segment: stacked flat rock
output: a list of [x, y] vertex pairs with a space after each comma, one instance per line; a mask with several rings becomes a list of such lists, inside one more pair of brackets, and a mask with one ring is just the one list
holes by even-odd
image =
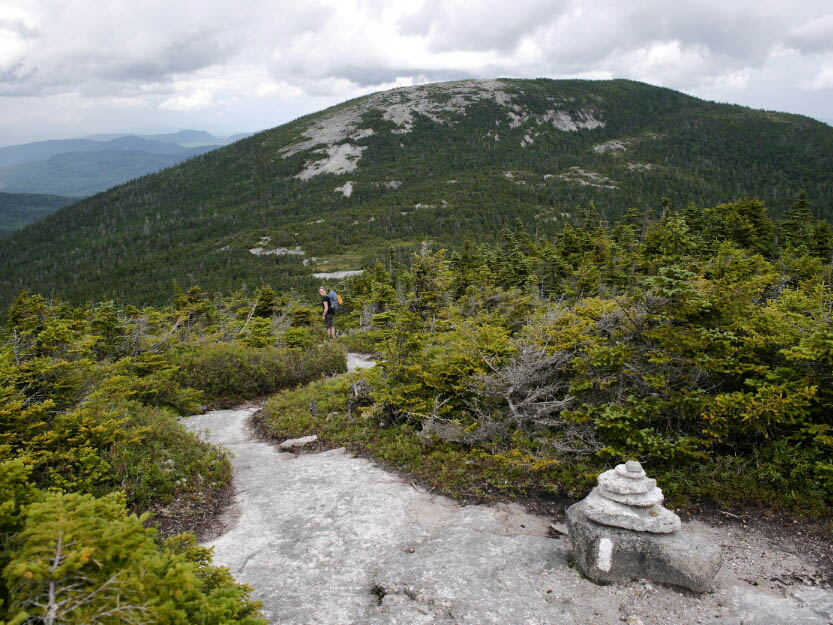
[[638, 461], [629, 461], [624, 464], [617, 465], [615, 469], [604, 472], [598, 477], [598, 484], [582, 503], [582, 512], [590, 519], [604, 525], [639, 531], [655, 533], [671, 533], [680, 529], [681, 523], [677, 515], [661, 505], [664, 499], [662, 492], [656, 485], [656, 480], [648, 477]]
[[708, 591], [721, 565], [721, 554], [719, 546], [691, 532], [681, 531], [680, 517], [662, 506], [663, 496], [654, 479], [648, 479], [639, 462], [630, 461], [598, 476], [598, 484], [588, 497], [567, 509], [567, 523], [577, 567], [587, 577], [599, 584], [641, 578], [682, 586], [700, 592]]

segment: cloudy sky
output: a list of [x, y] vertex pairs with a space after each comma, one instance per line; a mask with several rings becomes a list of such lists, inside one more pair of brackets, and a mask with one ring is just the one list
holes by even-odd
[[222, 135], [268, 128], [361, 94], [398, 86], [462, 78], [511, 77], [630, 78], [679, 90], [706, 99], [808, 115], [833, 124], [833, 2], [829, 0], [699, 0], [686, 4], [661, 0], [235, 0], [5, 0], [0, 5], [0, 146], [45, 139], [115, 132], [166, 132], [191, 127]]

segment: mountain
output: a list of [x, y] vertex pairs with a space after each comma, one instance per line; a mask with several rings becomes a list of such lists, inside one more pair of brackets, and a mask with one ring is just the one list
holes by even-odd
[[[162, 141], [129, 135], [116, 138], [112, 140], [105, 142], [102, 152], [123, 151], [137, 151], [152, 154], [188, 154], [189, 148], [173, 142]], [[218, 144], [208, 146], [212, 149], [218, 147]]]
[[675, 91], [626, 80], [505, 80], [454, 82], [403, 88], [359, 98], [267, 131], [84, 200], [0, 242], [0, 307], [22, 288], [65, 296], [75, 301], [114, 298], [139, 304], [169, 299], [173, 282], [227, 292], [268, 282], [278, 289], [311, 290], [316, 283], [313, 272], [358, 269], [381, 259], [385, 264], [423, 245], [459, 246], [464, 239], [494, 240], [502, 227], [521, 221], [540, 236], [552, 236], [592, 202], [604, 220], [613, 221], [631, 207], [657, 214], [665, 203], [672, 211], [694, 203], [705, 207], [746, 197], [761, 198], [775, 217], [784, 213], [803, 192], [818, 216], [833, 216], [833, 189], [828, 180], [833, 167], [833, 128], [809, 118], [704, 101]]
[[252, 132], [248, 132], [246, 133], [239, 133], [226, 138], [225, 144], [230, 144], [245, 138], [252, 136], [258, 133]]
[[77, 198], [49, 195], [27, 194], [14, 194], [0, 192], [0, 237], [4, 236], [27, 225], [36, 221], [77, 200]]
[[5, 167], [46, 160], [61, 153], [94, 151], [102, 149], [102, 142], [89, 139], [72, 139], [68, 140], [48, 140], [19, 145], [0, 147], [0, 166]]
[[[127, 150], [140, 151], [153, 154], [184, 154], [188, 152], [188, 147], [169, 141], [154, 139], [132, 135], [124, 135], [101, 141], [87, 139], [51, 140], [0, 148], [0, 166], [6, 167], [45, 161], [61, 154], [96, 152], [105, 152]], [[216, 140], [211, 147], [217, 147], [221, 142]]]
[[180, 151], [195, 147], [227, 145], [255, 133], [242, 133], [227, 137], [217, 137], [204, 131], [184, 130], [174, 133], [144, 135], [104, 134], [77, 139], [40, 141], [24, 144], [0, 147], [0, 167], [10, 166], [46, 160], [60, 154], [75, 152], [110, 151], [123, 144], [133, 142], [133, 149], [154, 153], [174, 153], [174, 149]]
[[[61, 153], [47, 160], [0, 168], [0, 178], [6, 191], [19, 193], [34, 189], [43, 193], [83, 197], [92, 195], [132, 179], [165, 169], [186, 159], [214, 148], [210, 146], [201, 148], [184, 148], [170, 144], [156, 143], [134, 137], [125, 137], [106, 143], [111, 149], [98, 151]], [[149, 147], [158, 149], [159, 144], [165, 147], [153, 153], [140, 148]]]
[[[205, 131], [189, 130], [183, 130], [172, 133], [142, 135], [128, 135], [131, 136], [137, 136], [141, 138], [159, 142], [179, 144], [184, 147], [197, 147], [207, 145], [225, 145], [255, 133], [243, 133], [227, 137], [217, 137]], [[84, 138], [100, 141], [107, 141], [121, 137], [126, 135], [114, 134], [96, 134]]]
[[227, 143], [227, 141], [214, 136], [209, 133], [204, 131], [188, 130], [184, 130], [172, 133], [149, 135], [145, 135], [141, 137], [143, 138], [156, 141], [172, 143], [188, 147], [194, 147], [206, 145], [222, 145]]
[[176, 133], [149, 135], [102, 135], [79, 139], [43, 141], [0, 148], [0, 188], [8, 192], [27, 193], [41, 193], [83, 196], [91, 195], [136, 177], [161, 170], [191, 157], [233, 142], [247, 135], [219, 138], [203, 131], [185, 130]]

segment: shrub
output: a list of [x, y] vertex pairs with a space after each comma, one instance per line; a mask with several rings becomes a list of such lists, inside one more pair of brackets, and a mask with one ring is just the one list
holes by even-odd
[[144, 527], [146, 516], [136, 517], [125, 512], [123, 495], [114, 493], [101, 498], [78, 494], [51, 493], [27, 507], [22, 529], [14, 536], [7, 554], [9, 562], [2, 572], [2, 589], [9, 602], [0, 607], [0, 618], [12, 623], [36, 622], [78, 625], [89, 623], [134, 623], [161, 622], [175, 624], [199, 623], [220, 625], [230, 623], [257, 625], [264, 623], [258, 613], [259, 605], [249, 599], [250, 588], [235, 583], [227, 572], [209, 567], [209, 553], [187, 538], [167, 542], [161, 548], [154, 539], [155, 530]]
[[211, 494], [230, 484], [232, 471], [226, 450], [207, 443], [185, 428], [171, 411], [138, 405], [132, 406], [122, 404], [121, 413], [128, 415], [124, 428], [136, 433], [133, 443], [114, 446], [105, 455], [117, 480], [116, 485], [124, 491], [130, 510], [149, 510], [153, 505], [166, 504], [175, 496], [181, 503], [185, 500], [207, 501]]
[[301, 351], [275, 348], [257, 348], [241, 345], [219, 344], [208, 347], [201, 347], [180, 355], [180, 379], [183, 385], [203, 390], [210, 401], [224, 405], [269, 394], [281, 389], [307, 382], [322, 376], [346, 371], [346, 360], [344, 352], [339, 348], [320, 346]]

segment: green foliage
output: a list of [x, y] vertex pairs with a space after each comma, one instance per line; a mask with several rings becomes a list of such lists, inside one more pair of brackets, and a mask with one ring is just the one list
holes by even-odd
[[109, 488], [119, 488], [124, 492], [131, 509], [136, 511], [156, 509], [175, 500], [180, 505], [205, 506], [214, 494], [227, 487], [231, 480], [231, 468], [226, 451], [203, 441], [186, 430], [169, 410], [138, 406], [134, 403], [123, 403], [115, 407], [123, 415], [129, 415], [122, 427], [135, 436], [133, 441], [111, 447], [105, 457], [115, 477]]
[[[828, 173], [833, 170], [833, 130], [811, 119], [707, 102], [673, 91], [625, 80], [504, 80], [521, 114], [488, 98], [472, 97], [464, 114], [450, 112], [440, 121], [417, 115], [409, 132], [401, 133], [377, 110], [366, 111], [360, 123], [374, 134], [355, 141], [363, 150], [357, 169], [340, 175], [322, 174], [303, 181], [297, 177], [307, 161], [320, 159], [316, 145], [288, 156], [284, 148], [297, 143], [311, 124], [323, 123], [333, 109], [305, 117], [84, 200], [0, 241], [0, 311], [23, 289], [61, 295], [76, 304], [110, 299], [140, 305], [168, 303], [173, 280], [186, 289], [197, 282], [210, 293], [227, 293], [268, 283], [278, 296], [291, 293], [315, 304], [316, 272], [382, 266], [390, 273], [424, 243], [462, 253], [464, 240], [498, 246], [492, 271], [501, 271], [501, 282], [522, 290], [535, 285], [549, 294], [596, 295], [614, 268], [625, 279], [633, 245], [643, 243], [667, 265], [690, 253], [701, 234], [728, 239], [766, 255], [774, 238], [762, 217], [790, 214], [800, 227], [789, 229], [788, 240], [822, 259], [831, 246], [830, 231], [806, 218], [807, 208], [792, 208], [801, 191], [812, 216], [829, 219], [833, 213]], [[555, 108], [570, 114], [588, 110], [605, 125], [568, 133], [540, 120]], [[570, 230], [560, 259], [527, 254], [536, 242]], [[481, 280], [471, 260], [464, 256], [454, 296]], [[599, 233], [630, 213], [629, 230], [620, 232], [615, 247]], [[528, 226], [530, 241], [505, 236], [519, 220]], [[295, 250], [299, 245], [305, 254], [251, 254], [252, 248]], [[665, 211], [666, 221], [648, 232], [639, 216], [656, 217]], [[440, 100], [450, 98], [445, 84], [421, 88]], [[562, 284], [563, 261], [583, 271]], [[254, 315], [265, 319], [271, 304], [266, 292]], [[354, 185], [350, 198], [332, 191], [349, 179]], [[364, 99], [343, 104], [340, 111], [370, 104]], [[675, 208], [705, 207], [675, 218]], [[524, 262], [522, 256], [550, 267], [548, 272]], [[617, 141], [624, 149], [598, 150]], [[585, 179], [578, 171], [599, 176]]]
[[[380, 422], [378, 413], [373, 407], [349, 408], [350, 385], [360, 378], [355, 374], [317, 382], [292, 391], [282, 391], [269, 400], [263, 411], [263, 425], [276, 437], [294, 437], [316, 432], [324, 443], [335, 446], [345, 446], [358, 452], [367, 453], [389, 466], [406, 471], [416, 479], [444, 493], [461, 499], [490, 500], [500, 496], [523, 496], [535, 493], [549, 496], [577, 495], [590, 485], [592, 478], [587, 465], [579, 461], [564, 462], [542, 459], [526, 451], [510, 450], [494, 453], [439, 439], [427, 440], [413, 424]], [[373, 386], [381, 383], [381, 372], [373, 370], [362, 374]]]
[[[130, 507], [141, 510], [170, 499], [176, 489], [182, 498], [197, 497], [225, 486], [230, 478], [228, 460], [184, 430], [171, 411], [193, 412], [202, 400], [200, 392], [184, 387], [175, 379], [179, 371], [169, 357], [143, 349], [145, 338], [136, 333], [147, 320], [123, 319], [111, 302], [75, 309], [22, 293], [16, 300], [9, 314], [8, 340], [0, 348], [0, 360], [4, 365], [0, 374], [0, 459], [23, 458], [31, 472], [31, 481], [40, 488], [55, 488], [101, 495], [122, 488], [128, 493]], [[161, 471], [162, 475], [150, 480], [148, 472]]]
[[[12, 460], [0, 461], [0, 574], [9, 562], [9, 549], [12, 539], [23, 529], [25, 512], [28, 506], [43, 496], [28, 480], [31, 469], [27, 466], [22, 458], [16, 458]], [[8, 587], [4, 584], [0, 584], [0, 619], [3, 618], [4, 611], [9, 602]]]
[[[800, 509], [815, 498], [832, 502], [830, 457], [833, 435], [829, 414], [833, 400], [830, 268], [808, 254], [791, 257], [792, 244], [780, 249], [774, 236], [779, 226], [768, 220], [759, 201], [745, 200], [702, 210], [693, 204], [682, 215], [669, 210], [657, 221], [634, 212], [633, 219], [610, 228], [591, 207], [580, 214], [584, 230], [566, 228], [553, 240], [533, 239], [521, 229], [505, 230], [498, 246], [467, 246], [447, 260], [442, 252], [414, 254], [409, 266], [390, 272], [382, 269], [347, 282], [364, 311], [353, 317], [382, 361], [373, 377], [369, 404], [359, 410], [365, 419], [395, 433], [410, 467], [424, 462], [408, 451], [408, 437], [416, 437], [445, 458], [458, 454], [507, 469], [526, 457], [529, 463], [553, 463], [565, 484], [582, 483], [564, 467], [600, 468], [636, 456], [672, 480], [681, 480], [681, 466], [704, 481], [665, 484], [678, 500], [703, 494], [724, 500], [747, 498], [775, 505], [778, 489], [791, 492], [780, 504]], [[719, 487], [715, 480], [732, 457], [736, 459], [734, 480]], [[286, 427], [277, 409], [270, 412], [275, 429]], [[313, 416], [303, 422], [310, 428], [323, 428]], [[360, 444], [376, 445], [355, 433]], [[384, 446], [386, 459], [397, 456]], [[754, 487], [756, 473], [766, 477]], [[729, 216], [719, 228], [718, 215]]]
[[52, 195], [21, 193], [8, 193], [0, 192], [0, 237], [8, 234], [38, 220], [75, 201], [75, 198]]
[[[307, 382], [322, 376], [346, 371], [345, 353], [339, 348], [326, 345], [298, 349], [260, 348], [237, 344], [219, 344], [212, 346], [204, 346], [182, 353], [178, 358], [180, 381], [183, 385], [202, 390], [211, 401], [223, 404], [229, 404], [239, 400], [260, 397], [284, 388]], [[295, 346], [299, 345], [294, 338], [286, 338]]]
[[48, 623], [142, 623], [147, 622], [188, 623], [263, 623], [257, 613], [258, 606], [249, 599], [249, 588], [235, 584], [227, 573], [211, 571], [207, 565], [208, 554], [187, 539], [167, 543], [161, 549], [154, 540], [154, 531], [144, 527], [142, 518], [126, 515], [123, 496], [116, 493], [97, 499], [89, 495], [52, 493], [27, 507], [22, 530], [15, 536], [7, 552], [8, 561], [1, 574], [9, 595], [8, 607], [2, 606], [9, 623], [34, 621]]
[[[65, 526], [79, 547], [66, 552], [60, 584], [83, 578], [104, 588], [96, 597], [124, 596], [125, 620], [159, 607], [171, 622], [254, 618], [245, 593], [208, 565], [208, 554], [185, 538], [151, 549], [139, 521], [126, 513], [158, 508], [179, 496], [198, 506], [230, 480], [227, 456], [183, 430], [175, 416], [195, 411], [203, 401], [224, 404], [277, 392], [265, 408], [265, 424], [273, 433], [292, 436], [317, 431], [325, 442], [361, 449], [456, 496], [480, 498], [538, 493], [575, 496], [584, 492], [601, 469], [633, 456], [649, 464], [674, 503], [701, 496], [723, 501], [752, 501], [823, 515], [833, 501], [833, 326], [829, 232], [816, 221], [803, 228], [808, 208], [801, 197], [786, 222], [772, 223], [760, 201], [746, 199], [712, 206], [692, 204], [679, 213], [664, 201], [662, 217], [631, 209], [622, 222], [610, 226], [598, 203], [587, 202], [560, 232], [530, 234], [520, 222], [502, 228], [494, 243], [464, 244], [455, 253], [425, 245], [416, 255], [389, 247], [386, 261], [338, 285], [348, 302], [337, 318], [338, 327], [351, 331], [349, 343], [378, 353], [381, 365], [363, 374], [364, 385], [349, 388], [360, 376], [342, 376], [287, 390], [346, 369], [340, 341], [325, 341], [319, 310], [265, 285], [226, 296], [175, 286], [170, 308], [120, 308], [113, 300], [78, 307], [23, 292], [12, 302], [0, 350], [0, 531], [4, 535], [2, 605], [20, 620], [46, 585], [58, 581], [46, 554], [56, 554], [55, 524]], [[187, 609], [172, 608], [184, 595], [155, 603], [120, 552], [129, 545], [152, 581], [162, 562], [186, 591], [201, 589]], [[93, 516], [106, 517], [114, 528], [112, 548], [91, 542], [103, 531]], [[94, 601], [72, 609], [81, 620], [99, 609]]]
[[[290, 343], [282, 334], [290, 325], [290, 311], [303, 309], [262, 286], [251, 299], [242, 293], [212, 299], [196, 286], [184, 291], [175, 286], [173, 306], [163, 310], [129, 307], [123, 311], [111, 301], [77, 308], [22, 292], [10, 307], [8, 328], [0, 333], [0, 597], [0, 622], [125, 623], [262, 623], [247, 587], [236, 584], [228, 571], [210, 566], [210, 552], [198, 546], [193, 537], [177, 537], [160, 544], [147, 527], [151, 510], [163, 510], [166, 517], [198, 514], [232, 480], [228, 454], [187, 431], [176, 417], [197, 411], [203, 401], [226, 401], [257, 396], [345, 369], [344, 351], [332, 344], [300, 350], [273, 345]], [[308, 326], [295, 327], [314, 336]]]
[[[174, 153], [153, 153], [140, 148], [128, 149], [120, 148], [89, 152], [82, 150], [56, 154], [42, 160], [17, 164], [0, 166], [0, 171], [7, 189], [17, 192], [36, 189], [45, 193], [78, 198], [95, 194], [127, 181], [164, 169], [202, 152], [206, 148], [179, 149]], [[13, 195], [29, 195], [23, 193]]]

